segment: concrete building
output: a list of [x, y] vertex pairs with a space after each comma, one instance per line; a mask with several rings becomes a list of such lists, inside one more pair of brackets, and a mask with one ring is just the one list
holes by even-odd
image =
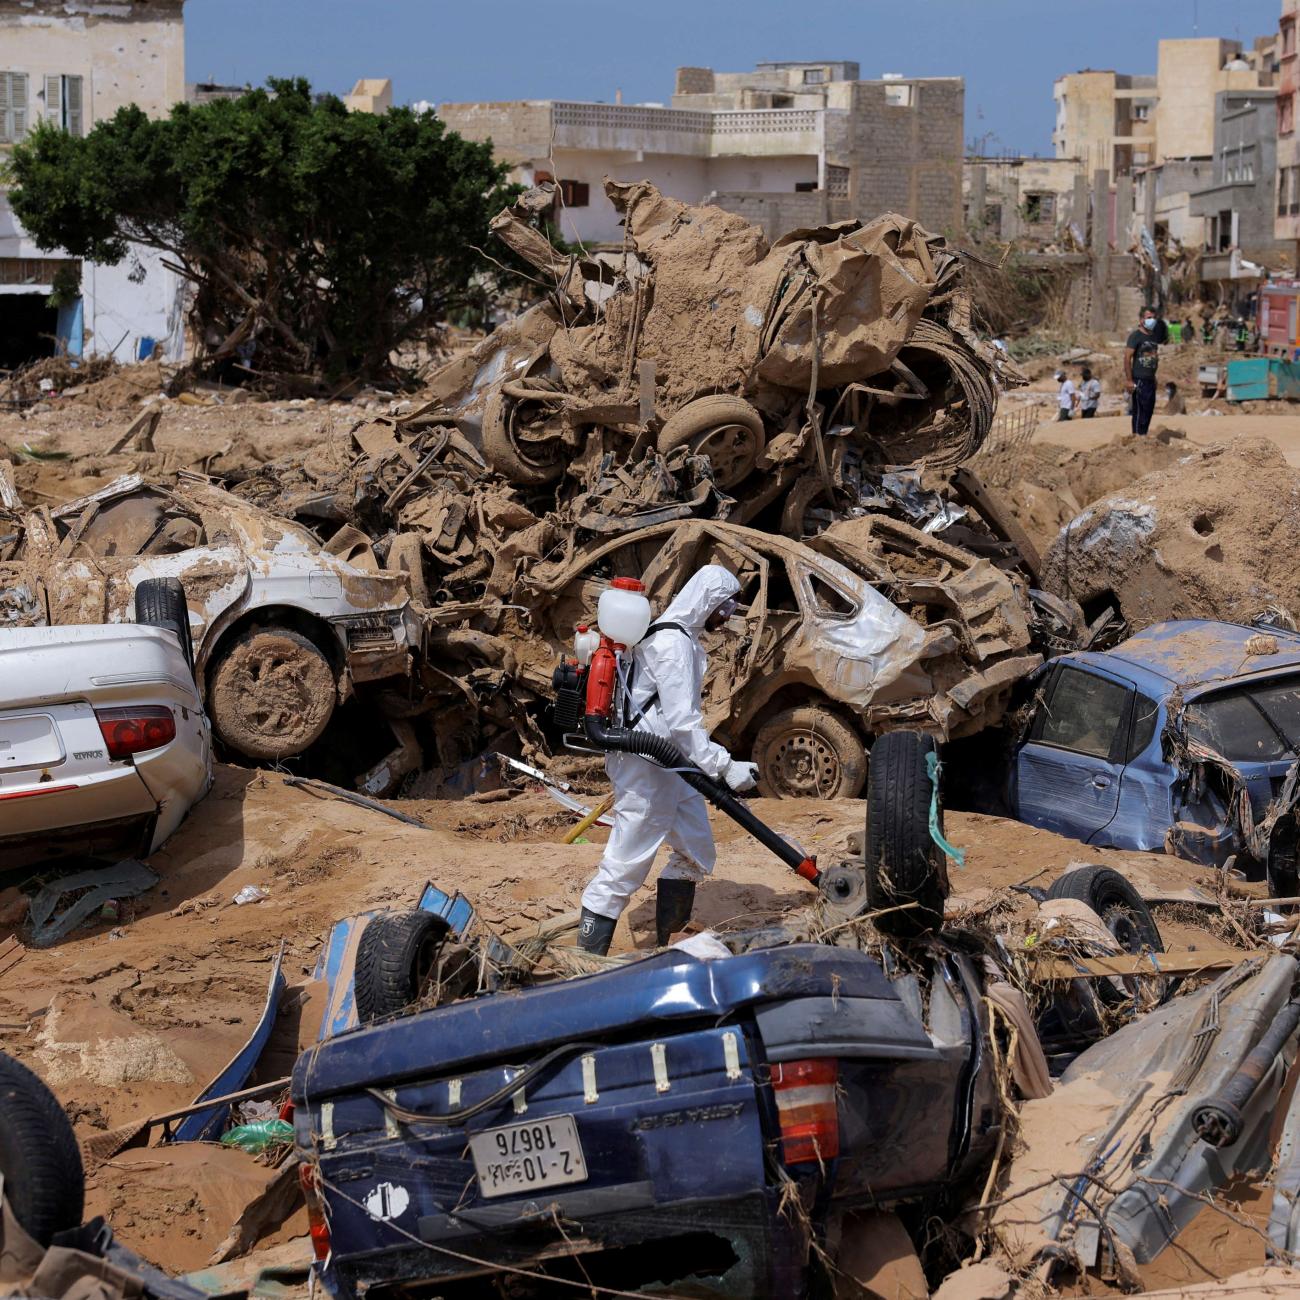
[[1268, 87], [1245, 91], [1221, 91], [1217, 96], [1212, 185], [1190, 194], [1190, 217], [1204, 222], [1201, 280], [1220, 302], [1234, 306], [1263, 279], [1263, 268], [1276, 264], [1286, 246], [1274, 234], [1273, 200], [1276, 187], [1276, 88]]
[[350, 110], [378, 114], [387, 113], [392, 107], [393, 103], [391, 79], [360, 79], [355, 83], [351, 92], [343, 97], [343, 101]]
[[699, 67], [678, 68], [672, 107], [544, 100], [440, 105], [439, 116], [467, 139], [492, 140], [498, 157], [512, 166], [514, 178], [526, 184], [555, 179], [559, 187], [558, 224], [564, 238], [593, 244], [621, 242], [620, 219], [603, 194], [602, 179], [649, 180], [670, 196], [692, 203], [711, 201], [762, 226], [771, 239], [799, 226], [895, 209], [934, 230], [952, 232], [960, 230], [965, 86], [961, 78], [860, 78], [856, 62], [766, 62], [750, 72], [722, 73]]
[[[132, 102], [151, 115], [162, 115], [186, 96], [182, 0], [0, 0], [0, 158], [42, 118], [77, 136]], [[11, 366], [63, 348], [72, 354], [107, 353], [128, 361], [159, 347], [167, 357], [179, 357], [183, 350], [182, 282], [153, 251], [136, 246], [117, 267], [83, 264], [57, 251], [41, 250], [22, 229], [0, 191], [0, 367]], [[51, 305], [57, 279], [60, 306]]]
[[1087, 229], [1087, 212], [1076, 214], [1074, 197], [1078, 180], [1086, 177], [1081, 159], [1066, 158], [990, 157], [967, 157], [963, 172], [963, 204], [966, 229], [1000, 241], [1054, 242], [1063, 227], [1075, 222], [1081, 232]]
[[1277, 43], [1278, 79], [1276, 138], [1276, 199], [1274, 229], [1276, 238], [1287, 243], [1292, 250], [1292, 267], [1300, 267], [1300, 187], [1300, 137], [1296, 130], [1296, 104], [1300, 86], [1300, 52], [1297, 45], [1297, 25], [1300, 20], [1300, 0], [1282, 0], [1282, 11]]
[[1112, 176], [1126, 175], [1154, 160], [1155, 113], [1158, 100], [1156, 78], [1089, 69], [1058, 78], [1053, 87], [1057, 115], [1052, 145], [1057, 159], [1078, 158], [1087, 174], [1102, 168]]
[[1220, 92], [1271, 86], [1275, 40], [1271, 36], [1259, 39], [1248, 51], [1239, 42], [1215, 38], [1163, 40], [1158, 43], [1156, 76], [1134, 75], [1088, 69], [1059, 78], [1055, 83], [1056, 125], [1052, 141], [1057, 158], [1079, 157], [1089, 171], [1104, 168], [1115, 178], [1172, 160], [1212, 156], [1214, 144], [1216, 95]]

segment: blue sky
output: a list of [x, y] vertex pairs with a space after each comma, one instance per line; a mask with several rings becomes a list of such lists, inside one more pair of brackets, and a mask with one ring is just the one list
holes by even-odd
[[966, 136], [992, 152], [1050, 153], [1054, 77], [1084, 67], [1153, 74], [1159, 38], [1222, 35], [1248, 44], [1277, 25], [1280, 0], [1168, 0], [1146, 5], [1127, 0], [739, 0], [328, 0], [187, 0], [187, 79], [260, 84], [269, 76], [303, 75], [321, 90], [345, 93], [358, 77], [392, 77], [396, 102], [560, 98], [612, 101], [620, 87], [626, 102], [670, 100], [675, 67], [689, 63], [734, 71], [770, 59], [856, 59], [868, 79], [886, 73], [966, 77]]

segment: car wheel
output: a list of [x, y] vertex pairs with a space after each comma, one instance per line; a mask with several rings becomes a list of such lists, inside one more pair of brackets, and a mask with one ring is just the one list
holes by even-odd
[[724, 491], [736, 487], [752, 472], [765, 446], [765, 435], [762, 417], [754, 407], [741, 398], [727, 394], [712, 394], [689, 402], [667, 419], [657, 438], [657, 449], [664, 455], [684, 444], [689, 444], [694, 454], [708, 456], [716, 485]]
[[[1124, 952], [1134, 954], [1146, 951], [1164, 952], [1164, 945], [1153, 915], [1132, 884], [1116, 870], [1100, 865], [1089, 865], [1071, 870], [1054, 882], [1047, 892], [1047, 898], [1079, 900], [1096, 912]], [[1132, 990], [1122, 978], [1095, 981], [1097, 994], [1103, 1002], [1112, 1005], [1132, 1000]]]
[[[867, 895], [872, 911], [902, 907], [874, 919], [875, 926], [884, 933], [904, 938], [914, 937], [940, 927], [948, 886], [945, 854], [931, 833], [930, 820], [933, 786], [929, 771], [929, 756], [938, 752], [933, 737], [901, 730], [878, 737], [872, 747], [868, 785], [865, 862]], [[944, 830], [941, 805], [938, 816], [938, 830]]]
[[563, 441], [557, 436], [538, 436], [530, 431], [529, 415], [536, 404], [520, 402], [503, 393], [498, 385], [491, 393], [485, 405], [482, 426], [483, 455], [492, 468], [512, 483], [524, 486], [534, 486], [552, 482], [562, 476], [565, 466]]
[[445, 919], [428, 912], [415, 910], [382, 914], [370, 920], [363, 931], [357, 947], [354, 986], [358, 1020], [362, 1025], [399, 1012], [419, 999], [435, 968], [439, 949], [450, 930]]
[[304, 635], [281, 627], [249, 630], [223, 653], [208, 678], [209, 714], [217, 734], [231, 748], [253, 760], [277, 760], [301, 753], [320, 737], [333, 715], [337, 694], [334, 671], [324, 652]]
[[851, 799], [860, 797], [865, 784], [868, 764], [866, 748], [856, 729], [839, 715], [813, 706], [783, 710], [765, 722], [756, 735], [752, 756], [759, 769], [759, 791], [766, 798], [796, 798]]
[[4, 1179], [4, 1195], [20, 1224], [41, 1246], [47, 1246], [54, 1234], [80, 1226], [84, 1206], [84, 1174], [79, 1148], [71, 1123], [57, 1099], [36, 1075], [12, 1058], [0, 1052], [0, 1173]]
[[134, 615], [136, 623], [172, 631], [177, 637], [185, 660], [192, 673], [195, 663], [191, 627], [183, 584], [176, 578], [153, 578], [143, 580], [136, 586], [134, 596]]

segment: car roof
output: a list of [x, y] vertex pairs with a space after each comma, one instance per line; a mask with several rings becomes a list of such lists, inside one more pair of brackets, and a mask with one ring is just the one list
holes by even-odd
[[[1103, 652], [1083, 652], [1066, 657], [1146, 679], [1138, 683], [1165, 695], [1175, 686], [1187, 693], [1233, 679], [1244, 678], [1300, 666], [1300, 634], [1276, 628], [1261, 628], [1208, 620], [1181, 620], [1156, 623], [1138, 632], [1113, 649]], [[1277, 653], [1253, 654], [1246, 649], [1251, 636], [1271, 636], [1277, 644]]]

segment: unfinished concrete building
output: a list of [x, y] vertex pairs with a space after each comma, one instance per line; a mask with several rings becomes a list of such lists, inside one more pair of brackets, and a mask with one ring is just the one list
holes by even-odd
[[1300, 20], [1300, 0], [1282, 0], [1282, 13], [1277, 41], [1277, 54], [1279, 66], [1276, 129], [1276, 199], [1274, 229], [1275, 237], [1290, 246], [1293, 267], [1300, 267], [1300, 188], [1300, 137], [1296, 132], [1296, 100], [1300, 85], [1300, 52], [1297, 45], [1297, 24]]
[[[186, 96], [182, 0], [0, 0], [0, 159], [41, 119], [79, 136], [132, 102], [151, 115], [162, 115]], [[127, 361], [161, 348], [164, 355], [178, 357], [183, 349], [181, 283], [154, 252], [137, 246], [118, 266], [83, 264], [61, 252], [40, 249], [22, 229], [0, 189], [0, 366], [13, 366], [63, 348], [70, 354], [101, 353]]]
[[558, 224], [564, 238], [594, 244], [621, 242], [620, 219], [600, 188], [603, 178], [652, 181], [665, 193], [689, 203], [711, 202], [761, 225], [770, 239], [793, 229], [859, 214], [894, 210], [911, 215], [933, 231], [960, 229], [965, 87], [962, 78], [860, 78], [857, 62], [767, 62], [748, 72], [722, 73], [699, 67], [678, 68], [672, 106], [544, 100], [440, 105], [439, 117], [466, 138], [493, 141], [498, 158], [511, 164], [515, 178], [530, 185], [549, 178], [559, 185]]
[[[1016, 240], [1032, 244], [1055, 241], [1062, 227], [1078, 221], [1073, 209], [1076, 179], [1085, 176], [1082, 160], [1071, 158], [999, 157], [967, 157], [963, 172], [963, 206], [966, 229], [974, 233], [1005, 242]], [[1086, 212], [1079, 229], [1086, 229]]]

